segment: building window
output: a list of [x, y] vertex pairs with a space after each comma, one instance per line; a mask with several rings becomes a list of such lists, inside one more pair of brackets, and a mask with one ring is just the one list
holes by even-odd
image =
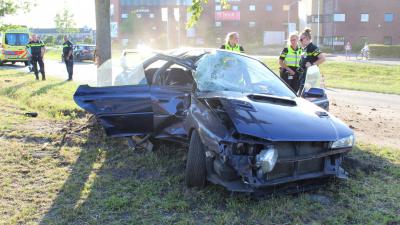
[[237, 5], [232, 5], [232, 10], [235, 11], [239, 11], [239, 6]]
[[154, 14], [152, 13], [150, 13], [149, 16], [149, 18], [154, 18]]
[[391, 45], [392, 43], [392, 37], [390, 36], [385, 36], [384, 39], [383, 44], [386, 45]]
[[221, 11], [221, 5], [215, 5], [215, 11]]
[[324, 36], [322, 39], [323, 46], [324, 45], [332, 45], [332, 37], [330, 36]]
[[255, 27], [255, 22], [254, 21], [250, 21], [249, 23], [249, 27]]
[[361, 14], [361, 16], [360, 21], [363, 22], [369, 22], [369, 14]]
[[255, 5], [249, 5], [249, 10], [251, 11], [255, 11], [255, 7], [256, 9]]
[[334, 22], [345, 22], [345, 14], [334, 14], [333, 18]]
[[334, 36], [332, 39], [333, 45], [338, 46], [343, 46], [345, 44], [344, 41], [344, 37], [342, 36]]
[[265, 8], [266, 11], [272, 11], [273, 9], [273, 8], [271, 4], [267, 4]]
[[216, 21], [215, 24], [216, 27], [221, 27], [222, 23], [220, 21]]
[[137, 18], [141, 18], [143, 16], [140, 14], [136, 14]]
[[121, 19], [127, 19], [128, 18], [128, 14], [121, 14]]
[[393, 22], [394, 15], [392, 14], [394, 13], [385, 13], [384, 16], [384, 21], [387, 22]]

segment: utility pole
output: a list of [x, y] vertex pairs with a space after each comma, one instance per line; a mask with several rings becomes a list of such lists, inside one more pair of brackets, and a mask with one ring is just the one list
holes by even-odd
[[98, 57], [97, 66], [101, 66], [107, 60], [111, 59], [111, 47], [110, 24], [110, 0], [95, 0], [96, 20], [96, 53]]
[[317, 44], [319, 47], [320, 41], [320, 0], [317, 0], [317, 21], [318, 19], [317, 24]]
[[[110, 0], [95, 0], [96, 20], [96, 61], [98, 69], [97, 74], [97, 79], [98, 85], [111, 85], [112, 72], [110, 58], [111, 60], [111, 46], [110, 23]], [[104, 62], [109, 62], [110, 66], [104, 65], [103, 67]], [[99, 70], [100, 66], [102, 68]]]

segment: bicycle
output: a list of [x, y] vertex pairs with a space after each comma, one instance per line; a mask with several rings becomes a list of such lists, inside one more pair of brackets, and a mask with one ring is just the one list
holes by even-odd
[[369, 58], [369, 51], [367, 50], [361, 50], [360, 54], [356, 55], [356, 60], [360, 60], [361, 58], [361, 61], [364, 57], [367, 61]]

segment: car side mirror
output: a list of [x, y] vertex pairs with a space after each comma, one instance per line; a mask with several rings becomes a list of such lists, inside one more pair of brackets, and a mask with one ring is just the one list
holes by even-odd
[[310, 88], [309, 90], [303, 93], [303, 97], [312, 97], [321, 98], [325, 96], [325, 90], [320, 88]]

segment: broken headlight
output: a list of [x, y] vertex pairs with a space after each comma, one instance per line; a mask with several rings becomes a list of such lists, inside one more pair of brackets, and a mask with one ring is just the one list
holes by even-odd
[[331, 146], [331, 148], [341, 148], [352, 147], [354, 144], [355, 138], [354, 140], [354, 135], [350, 135], [350, 136], [343, 138], [333, 142]]
[[256, 157], [256, 166], [259, 168], [257, 172], [258, 176], [261, 177], [266, 173], [271, 172], [273, 169], [277, 161], [278, 156], [278, 152], [273, 146], [269, 146], [266, 148], [261, 150], [261, 151]]

